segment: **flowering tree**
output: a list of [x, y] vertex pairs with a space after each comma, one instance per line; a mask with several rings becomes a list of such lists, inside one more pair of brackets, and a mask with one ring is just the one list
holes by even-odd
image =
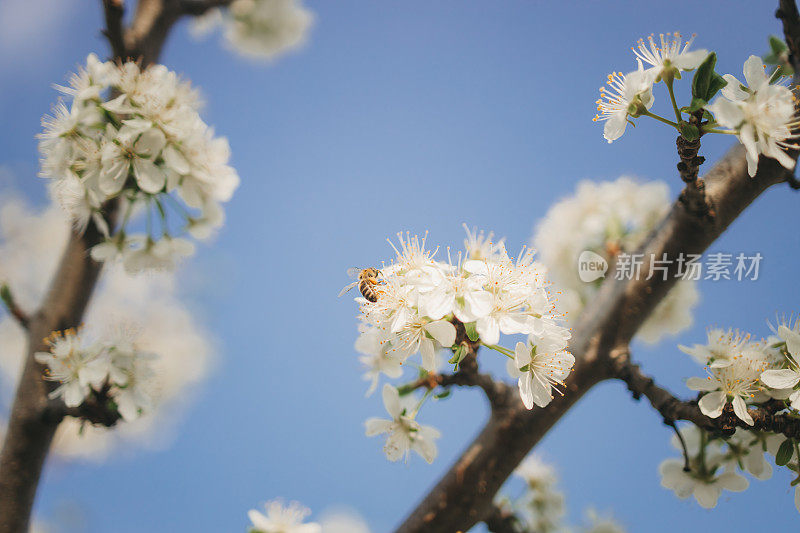
[[[734, 330], [710, 329], [705, 342], [679, 348], [706, 368], [707, 377], [686, 380], [698, 397], [686, 401], [659, 386], [634, 363], [628, 346], [635, 335], [649, 343], [687, 328], [698, 296], [693, 274], [699, 257], [758, 195], [779, 183], [800, 188], [792, 173], [798, 156], [796, 99], [788, 85], [797, 83], [800, 64], [800, 15], [793, 0], [779, 1], [785, 40], [771, 38], [768, 58], [750, 57], [743, 66], [744, 81], [716, 73], [716, 53], [694, 48], [677, 34], [640, 41], [634, 50], [635, 70], [611, 73], [596, 105], [609, 144], [644, 117], [677, 131], [677, 170], [686, 187], [672, 204], [665, 185], [622, 178], [605, 184], [582, 183], [574, 196], [555, 205], [539, 225], [531, 247], [510, 255], [504, 240], [468, 228], [463, 251], [431, 247], [427, 238], [399, 233], [392, 258], [357, 274], [360, 331], [355, 347], [365, 368], [369, 395], [378, 390], [388, 416], [367, 419], [365, 435], [380, 438], [386, 459], [396, 461], [416, 454], [429, 463], [437, 458], [439, 430], [423, 423], [422, 409], [464, 387], [481, 389], [492, 411], [484, 429], [397, 530], [404, 533], [466, 531], [482, 521], [493, 532], [563, 531], [564, 504], [554, 470], [529, 452], [590, 388], [605, 380], [624, 381], [635, 399], [646, 398], [674, 434], [673, 443], [681, 455], [660, 465], [663, 486], [706, 507], [714, 507], [722, 491], [745, 491], [751, 478], [767, 479], [774, 464], [800, 474], [800, 319], [780, 318], [765, 339]], [[293, 0], [139, 0], [127, 26], [123, 0], [103, 0], [107, 36], [112, 52], [110, 61], [92, 54], [64, 88], [40, 135], [41, 171], [58, 206], [31, 217], [23, 200], [12, 199], [0, 208], [25, 222], [16, 233], [1, 225], [0, 295], [11, 318], [0, 323], [0, 342], [22, 353], [22, 365], [0, 455], [0, 533], [26, 531], [42, 467], [50, 451], [69, 456], [107, 448], [129, 428], [158, 423], [157, 413], [188, 383], [203, 376], [171, 372], [204, 341], [173, 294], [170, 272], [224, 221], [224, 205], [235, 192], [240, 179], [229, 163], [230, 147], [203, 120], [196, 90], [157, 60], [171, 28], [181, 17], [194, 16], [193, 32], [200, 37], [221, 28], [224, 44], [247, 55], [268, 58], [301, 43], [312, 16]], [[341, 516], [319, 523], [305, 521], [311, 512], [298, 503], [274, 500], [248, 514], [254, 533], [368, 532], [358, 518]], [[712, 134], [735, 136], [740, 142], [701, 179], [701, 139]], [[591, 512], [586, 532], [620, 531], [614, 521]], [[487, 356], [504, 359], [509, 379], [492, 376], [481, 366]], [[142, 322], [135, 306], [155, 301], [167, 312]], [[525, 481], [523, 494], [515, 496], [500, 491], [513, 473]], [[679, 105], [674, 88], [677, 82], [691, 83], [691, 100]], [[668, 103], [666, 117], [654, 111], [659, 88]], [[54, 242], [18, 253], [38, 235]], [[55, 269], [48, 291], [36, 290], [51, 273]], [[800, 485], [794, 501], [800, 511]], [[63, 247], [60, 260], [51, 251]]]
[[[515, 258], [507, 253], [503, 242], [469, 232], [464, 251], [439, 259], [423, 239], [401, 235], [395, 257], [381, 268], [381, 276], [371, 280], [373, 297], [359, 299], [362, 324], [356, 348], [363, 353], [373, 391], [381, 373], [396, 380], [401, 374], [399, 365], [420, 352], [420, 377], [396, 386], [384, 384], [381, 395], [390, 419], [368, 419], [366, 435], [387, 434], [383, 452], [394, 461], [414, 451], [429, 462], [436, 456], [437, 429], [422, 424], [418, 413], [428, 398], [448, 396], [456, 386], [481, 388], [492, 408], [488, 423], [463, 454], [399, 527], [397, 532], [464, 531], [483, 521], [491, 531], [557, 531], [558, 501], [535, 493], [550, 484], [547, 474], [531, 475], [529, 466], [517, 471], [528, 480], [529, 492], [517, 501], [498, 496], [502, 485], [534, 446], [583, 394], [604, 380], [623, 380], [636, 400], [645, 397], [675, 435], [674, 442], [684, 457], [661, 464], [662, 485], [683, 498], [693, 495], [701, 507], [715, 507], [722, 490], [744, 491], [749, 483], [740, 471], [764, 480], [772, 474], [764, 453], [774, 454], [776, 464], [798, 473], [798, 362], [800, 321], [781, 317], [765, 339], [732, 330], [709, 330], [707, 343], [680, 348], [707, 368], [707, 378], [689, 378], [687, 388], [700, 392], [695, 400], [683, 400], [662, 388], [633, 362], [628, 344], [637, 333], [646, 341], [683, 330], [691, 321], [690, 311], [697, 298], [690, 271], [701, 254], [761, 192], [781, 182], [799, 188], [793, 174], [797, 153], [796, 97], [787, 85], [800, 64], [800, 18], [793, 1], [781, 1], [777, 16], [783, 23], [785, 40], [770, 38], [771, 53], [763, 60], [753, 55], [743, 64], [744, 81], [715, 72], [716, 53], [693, 48], [677, 34], [640, 41], [634, 49], [636, 70], [611, 74], [601, 93], [596, 121], [604, 121], [604, 136], [610, 143], [625, 134], [626, 126], [646, 117], [677, 130], [678, 172], [686, 188], [670, 207], [659, 184], [637, 184], [627, 179], [602, 185], [582, 184], [576, 196], [554, 207], [540, 226], [533, 244], [541, 251], [541, 265], [525, 249]], [[700, 179], [701, 138], [713, 134], [732, 134], [741, 142]], [[505, 356], [516, 387], [480, 371], [479, 362], [490, 350]], [[616, 275], [575, 278], [575, 265], [594, 260]], [[673, 86], [680, 80], [691, 84], [692, 100], [679, 106]], [[663, 86], [669, 118], [654, 112], [655, 94]], [[436, 358], [441, 349], [447, 352], [454, 371], [442, 373]], [[501, 334], [526, 336], [506, 347], [499, 345]], [[794, 499], [800, 512], [800, 488]]]
[[102, 1], [111, 58], [105, 62], [92, 53], [64, 87], [56, 86], [62, 97], [43, 121], [40, 138], [41, 176], [49, 180], [51, 195], [59, 206], [38, 215], [27, 214], [25, 201], [4, 197], [0, 270], [0, 296], [12, 319], [0, 322], [4, 354], [3, 371], [18, 380], [0, 455], [0, 532], [26, 532], [42, 467], [51, 448], [62, 456], [99, 455], [113, 445], [113, 439], [132, 438], [163, 422], [164, 406], [174, 407], [183, 387], [202, 378], [208, 355], [208, 338], [192, 324], [190, 313], [175, 299], [171, 272], [181, 258], [192, 254], [195, 239], [205, 239], [224, 222], [223, 203], [230, 199], [240, 179], [229, 163], [230, 147], [202, 119], [198, 94], [187, 81], [157, 61], [172, 27], [181, 17], [197, 17], [196, 26], [206, 32], [220, 26], [229, 46], [250, 56], [270, 58], [301, 43], [312, 19], [310, 13], [294, 0], [139, 0], [128, 25], [123, 21], [127, 5], [121, 0]]

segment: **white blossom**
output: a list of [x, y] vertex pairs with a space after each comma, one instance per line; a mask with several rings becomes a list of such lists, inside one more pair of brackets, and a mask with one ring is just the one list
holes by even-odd
[[355, 343], [355, 349], [364, 355], [360, 356], [359, 360], [367, 369], [363, 376], [363, 378], [371, 383], [365, 395], [369, 396], [376, 390], [381, 374], [385, 374], [388, 378], [398, 378], [403, 375], [402, 361], [395, 357], [389, 357], [386, 352], [388, 345], [384, 341], [379, 329], [374, 327], [369, 327], [359, 336]]
[[[800, 390], [794, 390], [800, 382], [800, 365], [797, 360], [800, 359], [800, 333], [795, 329], [790, 329], [785, 325], [778, 325], [778, 336], [786, 345], [785, 363], [786, 367], [779, 369], [770, 369], [763, 372], [760, 378], [765, 385], [774, 389], [791, 391], [787, 397], [790, 403], [792, 408], [800, 410]], [[795, 322], [796, 329], [800, 325], [800, 320]]]
[[303, 6], [302, 0], [233, 0], [227, 10], [211, 10], [203, 16], [196, 18], [192, 26], [192, 33], [197, 37], [203, 37], [217, 27], [222, 27], [225, 40], [232, 49], [245, 56], [262, 59], [271, 59], [291, 50], [301, 47], [305, 42], [313, 20], [313, 14]]
[[[55, 195], [80, 232], [92, 221], [108, 239], [92, 251], [94, 259], [106, 261], [122, 257], [129, 269], [171, 269], [179, 259], [192, 251], [177, 234], [186, 232], [197, 238], [205, 238], [224, 221], [220, 204], [230, 199], [239, 182], [238, 174], [228, 164], [230, 153], [226, 140], [215, 135], [199, 116], [200, 99], [189, 84], [161, 64], [143, 69], [131, 61], [120, 65], [99, 61], [95, 55], [88, 55], [86, 66], [71, 78], [69, 86], [58, 88], [70, 101], [69, 106], [59, 101], [53, 109], [53, 115], [44, 118], [39, 147], [42, 158], [40, 175], [53, 180]], [[105, 206], [110, 199], [118, 203], [120, 225], [112, 234], [106, 222]], [[136, 233], [134, 214], [143, 215], [145, 234]]]
[[675, 32], [667, 35], [659, 34], [660, 43], [656, 42], [653, 35], [649, 36], [646, 43], [642, 38], [637, 43], [637, 47], [633, 49], [636, 57], [651, 66], [648, 70], [655, 74], [654, 80], [658, 81], [665, 76], [670, 75], [680, 78], [680, 72], [696, 69], [708, 56], [708, 51], [704, 49], [688, 51], [695, 37], [694, 35], [684, 43], [681, 33]]
[[726, 440], [728, 450], [723, 460], [725, 465], [734, 469], [742, 465], [743, 469], [759, 480], [764, 480], [769, 479], [772, 475], [772, 467], [765, 458], [766, 446], [762, 438], [755, 434], [742, 428], [737, 428], [734, 434]]
[[794, 97], [791, 90], [782, 84], [782, 80], [773, 79], [766, 74], [762, 59], [757, 56], [750, 56], [745, 62], [743, 70], [747, 85], [742, 84], [737, 78], [729, 74], [722, 76], [729, 84], [721, 90], [722, 95], [705, 108], [713, 114], [716, 123], [735, 133], [745, 148], [749, 176], [756, 176], [759, 154], [778, 160], [781, 165], [790, 170], [794, 169], [795, 160], [784, 151], [798, 147], [795, 142], [797, 136], [791, 132], [797, 125], [794, 115]]
[[693, 390], [706, 392], [697, 403], [702, 413], [712, 418], [716, 418], [720, 416], [726, 404], [730, 402], [737, 417], [749, 425], [754, 425], [753, 419], [748, 412], [747, 405], [761, 389], [759, 382], [760, 375], [768, 365], [758, 348], [748, 347], [733, 357], [729, 364], [722, 366], [708, 366], [708, 378], [704, 379], [696, 377], [689, 378], [686, 383], [687, 387]]
[[373, 436], [381, 434], [388, 434], [384, 449], [385, 456], [391, 461], [397, 461], [408, 456], [409, 452], [413, 450], [425, 459], [428, 463], [432, 463], [438, 453], [435, 441], [440, 437], [439, 431], [430, 426], [422, 426], [414, 419], [416, 415], [415, 409], [412, 404], [414, 397], [408, 396], [401, 398], [397, 389], [386, 383], [383, 388], [383, 400], [385, 408], [392, 418], [389, 420], [377, 418], [370, 418], [365, 422], [367, 436]]
[[534, 404], [540, 407], [544, 407], [549, 404], [553, 397], [553, 390], [559, 391], [557, 386], [564, 386], [563, 381], [571, 371], [575, 361], [574, 356], [566, 350], [566, 342], [553, 342], [551, 338], [537, 344], [531, 343], [536, 339], [531, 339], [528, 344], [520, 342], [516, 343], [514, 360], [508, 360], [508, 370], [512, 377], [518, 377], [518, 386], [523, 403], [527, 409], [532, 409]]
[[321, 525], [312, 522], [304, 523], [305, 519], [310, 515], [310, 510], [297, 502], [291, 502], [285, 506], [279, 499], [265, 503], [265, 514], [257, 510], [250, 510], [247, 515], [252, 524], [250, 531], [254, 533], [322, 533]]
[[[176, 421], [192, 400], [191, 390], [207, 375], [214, 350], [214, 341], [178, 297], [179, 287], [175, 273], [161, 272], [132, 277], [117, 265], [107, 268], [87, 309], [84, 328], [91, 339], [105, 340], [116, 346], [122, 346], [119, 324], [126, 324], [126, 331], [154, 375], [140, 383], [143, 387], [137, 389], [150, 400], [151, 406], [140, 405], [141, 396], [132, 398], [139, 408], [144, 407], [139, 417], [111, 428], [86, 425], [71, 417], [64, 420], [57, 430], [53, 446], [54, 455], [62, 459], [102, 461], [116, 448], [135, 446], [149, 448], [163, 447], [173, 438]], [[60, 207], [54, 204], [44, 209], [35, 209], [12, 193], [4, 191], [0, 203], [0, 277], [11, 287], [20, 306], [26, 309], [36, 309], [44, 298], [49, 280], [55, 271], [69, 235], [69, 223]], [[11, 317], [0, 317], [0, 391], [0, 402], [8, 408], [13, 387], [19, 376], [25, 351], [26, 334]], [[153, 360], [145, 354], [158, 354]]]
[[77, 407], [87, 398], [93, 387], [100, 387], [107, 375], [106, 365], [101, 357], [103, 349], [99, 344], [86, 342], [84, 338], [75, 330], [68, 330], [62, 333], [57, 333], [50, 336], [47, 341], [50, 348], [50, 352], [37, 352], [35, 356], [36, 360], [47, 367], [45, 378], [61, 384], [49, 394], [50, 398], [62, 397], [67, 407]]
[[[683, 499], [693, 495], [696, 501], [704, 508], [714, 508], [723, 490], [738, 492], [745, 490], [749, 485], [747, 479], [735, 472], [729, 471], [718, 473], [724, 457], [717, 442], [708, 443], [704, 434], [693, 425], [691, 428], [682, 432], [690, 458], [689, 471], [684, 470], [684, 459], [668, 459], [662, 462], [659, 467], [662, 486], [673, 491], [678, 498]], [[672, 443], [675, 448], [681, 449], [678, 439], [673, 436]]]
[[[641, 183], [624, 176], [613, 181], [603, 182], [581, 181], [574, 194], [556, 203], [537, 224], [532, 241], [540, 260], [547, 268], [547, 274], [558, 289], [556, 293], [559, 306], [571, 323], [583, 308], [597, 293], [599, 281], [588, 283], [581, 280], [578, 269], [579, 255], [586, 250], [600, 255], [611, 265], [619, 252], [633, 253], [670, 209], [669, 190], [664, 182]], [[693, 322], [692, 311], [700, 298], [694, 280], [679, 280], [656, 307], [637, 333], [637, 337], [649, 343], [655, 343], [667, 334], [676, 334], [688, 328]], [[613, 277], [616, 273], [610, 268], [605, 277]], [[643, 268], [640, 276], [647, 276], [648, 272]]]
[[595, 121], [606, 121], [604, 128], [604, 138], [610, 143], [622, 136], [629, 121], [629, 117], [636, 117], [651, 108], [654, 102], [652, 88], [655, 76], [653, 72], [644, 70], [641, 60], [638, 60], [638, 69], [625, 75], [621, 72], [615, 72], [608, 75], [607, 84], [610, 88], [600, 87], [600, 99], [596, 101], [598, 114], [592, 119]]

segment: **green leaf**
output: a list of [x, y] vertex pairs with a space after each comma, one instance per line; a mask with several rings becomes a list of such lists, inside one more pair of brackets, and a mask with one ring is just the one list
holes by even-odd
[[770, 52], [761, 58], [767, 64], [779, 64], [784, 62], [788, 49], [787, 44], [781, 39], [773, 35], [769, 37]]
[[688, 113], [693, 113], [703, 108], [708, 103], [705, 99], [693, 97], [690, 105], [682, 108], [681, 111]]
[[789, 463], [792, 457], [794, 449], [792, 439], [786, 439], [780, 446], [775, 457], [776, 465], [780, 466], [784, 466]]
[[693, 141], [699, 138], [699, 131], [697, 127], [682, 120], [679, 125], [680, 133], [685, 139], [689, 141]]
[[711, 100], [721, 89], [725, 87], [728, 83], [722, 76], [715, 72], [713, 72], [708, 91], [706, 95], [705, 101], [707, 102]]
[[454, 355], [448, 362], [452, 364], [458, 364], [465, 357], [466, 353], [466, 347], [461, 343], [454, 351]]
[[692, 83], [692, 96], [709, 102], [717, 92], [727, 84], [723, 77], [714, 71], [717, 58], [715, 52], [711, 52], [703, 62], [696, 70]]
[[475, 342], [479, 339], [479, 335], [476, 329], [476, 322], [464, 323], [465, 330], [470, 341]]
[[0, 287], [0, 298], [6, 305], [10, 306], [13, 302], [13, 298], [9, 286], [4, 283]]
[[450, 396], [451, 392], [450, 388], [445, 390], [435, 395], [434, 394], [434, 398], [438, 400], [444, 399]]

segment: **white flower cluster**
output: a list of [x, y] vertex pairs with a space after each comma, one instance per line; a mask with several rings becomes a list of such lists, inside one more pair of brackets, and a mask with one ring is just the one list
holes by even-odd
[[[121, 256], [128, 271], [173, 267], [176, 260], [193, 252], [192, 242], [177, 235], [187, 232], [196, 238], [205, 238], [224, 221], [220, 203], [229, 200], [240, 182], [236, 171], [228, 165], [230, 151], [226, 138], [217, 137], [200, 117], [198, 96], [189, 84], [161, 64], [142, 69], [132, 61], [120, 65], [100, 61], [91, 53], [84, 68], [72, 76], [68, 87], [58, 87], [71, 101], [68, 106], [59, 100], [51, 116], [45, 117], [39, 146], [42, 157], [41, 176], [53, 179], [57, 198], [82, 231], [91, 219], [107, 239], [92, 249], [92, 257], [101, 262]], [[118, 199], [119, 228], [112, 233], [105, 220], [108, 201]], [[141, 213], [147, 225], [143, 233], [134, 233], [131, 227], [135, 213]]]
[[248, 516], [253, 526], [249, 529], [250, 533], [322, 533], [321, 525], [312, 522], [304, 523], [305, 519], [310, 515], [310, 510], [297, 502], [291, 502], [286, 506], [278, 499], [265, 503], [266, 514], [256, 510], [249, 510]]
[[752, 54], [744, 63], [743, 72], [747, 85], [742, 84], [735, 76], [728, 74], [722, 76], [729, 84], [721, 89], [721, 96], [705, 108], [713, 114], [717, 124], [736, 134], [739, 140], [745, 148], [749, 176], [755, 176], [757, 169], [759, 153], [774, 159], [787, 169], [794, 170], [795, 160], [786, 153], [785, 149], [796, 149], [798, 135], [791, 133], [800, 123], [795, 117], [795, 95], [786, 85], [790, 78], [772, 75], [768, 76], [761, 58]]
[[800, 370], [797, 365], [797, 360], [800, 355], [800, 320], [795, 321], [793, 326], [790, 320], [783, 319], [779, 322], [774, 335], [758, 341], [751, 340], [751, 335], [732, 330], [709, 329], [707, 345], [680, 346], [681, 350], [690, 355], [699, 363], [706, 365], [708, 376], [704, 378], [694, 377], [687, 380], [687, 387], [704, 393], [699, 402], [699, 407], [703, 414], [712, 418], [719, 417], [728, 403], [737, 417], [750, 426], [754, 423], [748, 411], [748, 405], [756, 405], [771, 399], [787, 400], [787, 407], [797, 411], [800, 407], [800, 392], [795, 390], [800, 382]]
[[540, 533], [568, 533], [572, 531], [579, 531], [583, 533], [624, 533], [624, 529], [610, 517], [602, 517], [591, 509], [587, 509], [588, 525], [576, 529], [568, 527], [564, 522], [565, 511], [564, 494], [557, 488], [558, 478], [554, 468], [532, 453], [519, 465], [514, 474], [525, 482], [524, 492], [513, 500], [507, 497], [502, 498], [498, 504], [511, 511], [518, 520], [518, 531], [528, 531]]
[[[800, 412], [800, 321], [783, 318], [773, 329], [776, 334], [755, 342], [750, 335], [733, 330], [709, 329], [707, 344], [679, 347], [701, 364], [706, 365], [708, 378], [695, 377], [687, 379], [687, 386], [702, 393], [698, 404], [702, 413], [711, 418], [719, 418], [727, 408], [747, 425], [755, 425], [749, 408], [768, 401], [779, 402], [779, 410], [798, 416]], [[688, 470], [684, 468], [684, 461], [670, 459], [661, 464], [662, 485], [673, 490], [681, 499], [693, 494], [700, 505], [707, 508], [714, 507], [722, 490], [743, 491], [749, 486], [747, 480], [735, 472], [738, 468], [761, 480], [770, 478], [773, 470], [764, 457], [765, 451], [774, 456], [776, 464], [787, 467], [797, 473], [797, 442], [782, 435], [737, 428], [735, 434], [726, 439], [715, 437], [691, 425], [690, 430], [682, 432], [686, 443]], [[800, 512], [800, 487], [795, 491], [795, 504]], [[672, 443], [679, 448], [679, 441], [676, 437]]]
[[[395, 247], [396, 256], [391, 264], [381, 269], [372, 289], [378, 295], [373, 301], [359, 297], [361, 315], [360, 336], [355, 345], [369, 369], [365, 377], [373, 381], [369, 391], [374, 390], [380, 373], [396, 378], [402, 374], [402, 364], [419, 351], [423, 371], [430, 373], [438, 371], [437, 353], [443, 348], [454, 353], [450, 362], [457, 365], [470, 349], [480, 344], [497, 351], [509, 358], [509, 373], [518, 380], [521, 398], [527, 408], [547, 405], [572, 368], [575, 358], [566, 350], [571, 331], [562, 324], [563, 316], [557, 311], [541, 266], [533, 261], [533, 251], [524, 249], [515, 260], [509, 257], [502, 242], [494, 243], [482, 233], [468, 232], [464, 253], [459, 252], [454, 261], [449, 252], [447, 262], [434, 260], [435, 253], [425, 249], [425, 238], [399, 234], [399, 248]], [[397, 460], [409, 449], [417, 449], [429, 462], [435, 455], [435, 448], [427, 443], [436, 437], [431, 432], [423, 445], [417, 441], [419, 430], [409, 428], [418, 409], [404, 411], [386, 397], [400, 394], [391, 387], [384, 389], [384, 400], [393, 420], [392, 425], [370, 424], [368, 433], [390, 432], [386, 453], [390, 459]], [[501, 334], [527, 334], [527, 341], [517, 343], [514, 351], [497, 345]], [[463, 336], [457, 341], [459, 327]], [[404, 432], [413, 438], [400, 437]], [[394, 439], [405, 443], [399, 447]]]
[[[596, 101], [598, 113], [593, 120], [606, 122], [604, 128], [604, 137], [610, 143], [622, 136], [631, 117], [646, 115], [654, 103], [653, 84], [663, 79], [671, 84], [673, 78], [681, 78], [680, 73], [697, 68], [708, 56], [708, 50], [689, 51], [694, 36], [685, 43], [679, 33], [665, 35], [661, 34], [658, 44], [651, 35], [646, 42], [640, 38], [637, 48], [633, 49], [637, 62], [638, 69], [626, 75], [620, 72], [609, 74], [607, 83], [610, 88], [600, 87], [600, 99]], [[645, 69], [643, 63], [649, 64], [649, 68]]]
[[[562, 309], [569, 319], [574, 319], [597, 292], [601, 279], [591, 282], [584, 282], [579, 278], [578, 263], [580, 254], [585, 251], [595, 252], [611, 265], [619, 252], [633, 252], [665, 216], [670, 206], [668, 186], [660, 181], [640, 183], [631, 178], [623, 176], [614, 181], [604, 182], [581, 181], [573, 195], [556, 203], [537, 225], [532, 242], [553, 283], [563, 292], [560, 299]], [[693, 280], [679, 280], [644, 323], [638, 333], [638, 337], [653, 344], [666, 334], [676, 334], [692, 325], [692, 310], [700, 298]], [[615, 275], [609, 271], [606, 276]]]
[[[142, 386], [153, 405], [139, 418], [110, 428], [83, 424], [78, 419], [68, 418], [59, 426], [53, 444], [53, 452], [59, 459], [102, 461], [115, 449], [136, 447], [161, 448], [174, 436], [175, 424], [193, 398], [192, 389], [207, 376], [215, 342], [180, 297], [179, 279], [174, 272], [158, 272], [143, 276], [131, 276], [119, 265], [112, 265], [105, 273], [87, 310], [85, 322], [93, 332], [116, 332], [121, 324], [137, 334], [137, 347], [142, 352], [158, 354], [158, 358], [146, 361], [154, 373]], [[52, 204], [45, 210], [37, 210], [8, 191], [2, 191], [0, 205], [0, 281], [8, 283], [19, 305], [26, 310], [36, 309], [46, 294], [47, 283], [55, 270], [69, 235], [69, 222], [59, 205]], [[19, 377], [26, 348], [26, 334], [13, 318], [2, 314], [0, 323], [0, 405], [10, 406], [10, 394]]]
[[[750, 482], [736, 470], [741, 470], [760, 480], [770, 479], [773, 469], [765, 457], [765, 451], [775, 455], [780, 437], [745, 430], [740, 428], [728, 439], [715, 438], [693, 425], [681, 431], [688, 457], [683, 459], [673, 458], [663, 461], [659, 467], [662, 486], [671, 490], [682, 500], [692, 495], [703, 508], [712, 508], [716, 506], [722, 491], [741, 492], [748, 488]], [[672, 445], [679, 450], [683, 448], [677, 436], [673, 436]]]
[[198, 37], [212, 31], [219, 26], [223, 27], [224, 38], [233, 49], [246, 56], [257, 58], [270, 59], [292, 49], [302, 46], [313, 22], [313, 14], [303, 6], [301, 0], [234, 0], [226, 10], [215, 9], [198, 18], [193, 25], [193, 31]]
[[67, 407], [78, 407], [92, 395], [97, 395], [101, 401], [105, 401], [104, 393], [113, 401], [119, 413], [125, 421], [134, 420], [151, 407], [152, 403], [147, 391], [147, 382], [154, 376], [149, 361], [156, 356], [139, 350], [128, 334], [117, 335], [113, 341], [88, 341], [85, 332], [72, 329], [52, 334], [47, 340], [50, 352], [36, 352], [35, 357], [38, 362], [46, 366], [45, 378], [61, 384], [49, 394], [50, 398], [62, 397]]
[[[787, 86], [789, 78], [781, 75], [784, 70], [777, 66], [769, 76], [760, 57], [752, 55], [745, 61], [743, 71], [747, 86], [730, 74], [720, 76], [713, 71], [717, 56], [705, 50], [689, 50], [693, 37], [685, 43], [679, 33], [665, 36], [661, 34], [659, 43], [651, 36], [646, 44], [642, 39], [634, 50], [638, 68], [628, 74], [614, 72], [608, 76], [608, 88], [601, 87], [594, 121], [605, 121], [604, 137], [610, 143], [623, 135], [632, 118], [647, 116], [674, 127], [690, 141], [706, 133], [735, 134], [745, 148], [749, 175], [755, 176], [760, 155], [775, 159], [788, 170], [794, 169], [795, 161], [785, 150], [797, 148], [798, 135], [793, 132], [800, 124], [795, 115], [795, 96]], [[692, 101], [689, 106], [679, 107], [675, 99], [673, 81], [681, 78], [681, 72], [698, 69], [692, 84]], [[667, 85], [675, 122], [650, 111], [654, 102], [653, 85], [661, 81]], [[701, 124], [692, 124], [682, 115], [696, 113], [703, 110], [711, 117]], [[709, 103], [719, 90], [723, 95]], [[708, 68], [697, 68], [704, 64]]]

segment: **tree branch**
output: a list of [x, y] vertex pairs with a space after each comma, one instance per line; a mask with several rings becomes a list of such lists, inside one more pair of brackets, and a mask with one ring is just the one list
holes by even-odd
[[180, 0], [181, 13], [192, 16], [199, 16], [204, 14], [212, 9], [229, 6], [233, 0]]
[[515, 526], [519, 521], [517, 517], [508, 509], [506, 509], [499, 505], [495, 504], [492, 507], [491, 511], [484, 521], [490, 533], [519, 533], [519, 529]]
[[112, 53], [115, 58], [122, 58], [126, 56], [124, 38], [123, 18], [124, 14], [124, 7], [123, 0], [102, 0], [105, 18], [106, 28], [103, 32], [109, 43]]
[[672, 259], [666, 280], [656, 275], [648, 279], [619, 280], [607, 277], [598, 293], [581, 314], [575, 326], [570, 348], [577, 361], [567, 381], [564, 396], [555, 398], [547, 407], [526, 411], [520, 401], [510, 402], [507, 407], [494, 410], [486, 426], [451, 468], [398, 529], [399, 533], [423, 533], [466, 531], [489, 514], [493, 497], [514, 469], [530, 450], [569, 409], [594, 385], [613, 376], [613, 358], [627, 351], [627, 345], [643, 322], [676, 282], [678, 254], [699, 254], [711, 245], [751, 202], [770, 186], [787, 180], [789, 173], [774, 160], [762, 158], [755, 178], [749, 178], [742, 146], [735, 146], [706, 175], [706, 196], [715, 209], [714, 218], [700, 216], [678, 201], [653, 235], [637, 250], [645, 259], [644, 272], [650, 257]]
[[[42, 340], [55, 331], [78, 326], [98, 280], [102, 265], [92, 260], [89, 253], [91, 247], [102, 241], [103, 237], [91, 221], [83, 234], [72, 231], [61, 260], [43, 303], [38, 311], [30, 316], [25, 363], [17, 388], [0, 457], [0, 533], [20, 533], [28, 530], [31, 511], [43, 466], [56, 430], [63, 417], [77, 415], [81, 418], [109, 426], [116, 422], [108, 412], [77, 411], [55, 406], [47, 397], [54, 384], [43, 380], [43, 367], [34, 358], [34, 353], [49, 350]], [[124, 32], [124, 53], [114, 50], [115, 59], [123, 61], [132, 57], [139, 59], [144, 67], [156, 62], [171, 27], [181, 14], [178, 0], [140, 0], [130, 29]], [[117, 203], [112, 201], [105, 208], [108, 225], [113, 228], [116, 219]], [[112, 10], [110, 33], [117, 23], [117, 12]]]
[[6, 307], [11, 316], [13, 316], [22, 327], [27, 330], [29, 325], [30, 320], [28, 316], [18, 305], [9, 287], [5, 284], [0, 284], [0, 299]]
[[737, 427], [777, 433], [781, 433], [790, 438], [800, 438], [800, 420], [785, 413], [775, 413], [785, 407], [779, 402], [768, 403], [763, 407], [748, 410], [755, 423], [752, 427], [736, 417], [729, 404], [719, 418], [709, 418], [700, 411], [697, 401], [684, 401], [677, 398], [668, 391], [658, 386], [652, 378], [644, 374], [637, 364], [630, 362], [628, 355], [622, 355], [615, 363], [615, 378], [625, 382], [635, 399], [645, 396], [660, 414], [667, 425], [679, 420], [689, 421], [706, 431], [727, 436], [733, 433]]

